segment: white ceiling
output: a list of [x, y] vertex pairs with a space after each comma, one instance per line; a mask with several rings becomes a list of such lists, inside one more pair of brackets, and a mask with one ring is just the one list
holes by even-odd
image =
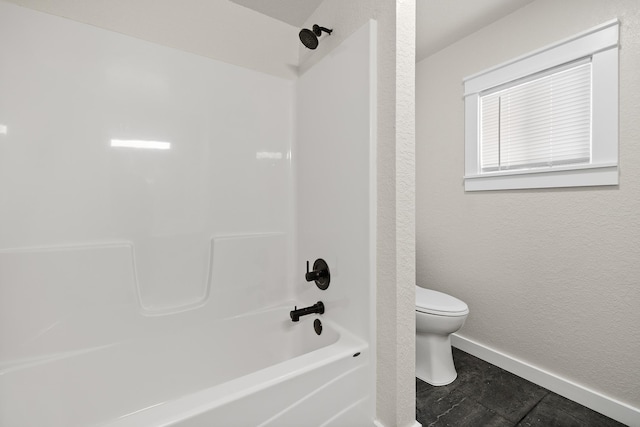
[[323, 0], [229, 0], [233, 2], [289, 24], [297, 27], [301, 27], [316, 9]]
[[416, 16], [417, 23], [416, 36], [416, 61], [420, 61], [447, 46], [477, 31], [487, 25], [534, 1], [535, 0], [416, 0], [417, 7]]
[[[417, 21], [416, 62], [467, 36], [487, 25], [530, 3], [535, 0], [416, 0], [417, 7], [416, 16]], [[229, 0], [233, 2], [297, 27], [302, 27], [308, 18], [322, 2], [322, 0]], [[331, 23], [324, 23], [325, 26], [331, 26]]]

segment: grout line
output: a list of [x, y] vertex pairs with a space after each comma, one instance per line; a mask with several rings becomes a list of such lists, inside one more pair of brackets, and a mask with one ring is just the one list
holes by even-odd
[[428, 427], [433, 427], [438, 422], [441, 417], [446, 415], [452, 411], [455, 408], [465, 401], [467, 397], [465, 396], [457, 403], [451, 406], [451, 407], [441, 414], [437, 415], [436, 419], [431, 422], [426, 426]]
[[[494, 409], [492, 409], [483, 404], [472, 397], [468, 397], [465, 393], [464, 396], [469, 398], [470, 399], [478, 405], [484, 408], [487, 412], [492, 413], [493, 413], [498, 417], [510, 423], [512, 423], [512, 421]], [[516, 423], [511, 427], [516, 427], [517, 423], [516, 421]]]
[[[540, 404], [543, 399], [551, 393], [551, 391], [532, 382], [526, 379], [521, 377], [514, 374], [518, 379], [524, 382], [540, 387], [545, 392], [535, 403], [521, 418], [514, 422], [504, 416], [495, 410], [488, 407], [481, 402], [477, 400], [472, 396], [469, 396], [465, 393], [464, 395], [469, 398], [477, 404], [485, 408], [487, 411], [494, 412], [496, 415], [512, 424], [512, 427], [515, 427]], [[484, 360], [477, 357], [465, 351], [458, 348], [458, 350], [475, 359], [473, 363], [480, 364], [484, 364], [489, 365], [501, 371], [506, 373], [510, 373], [510, 372], [502, 368]]]
[[513, 427], [517, 427], [517, 425], [523, 421], [541, 402], [541, 401], [551, 393], [548, 389], [543, 389], [547, 391], [546, 392], [536, 403], [530, 410], [521, 417], [521, 419], [516, 422]]

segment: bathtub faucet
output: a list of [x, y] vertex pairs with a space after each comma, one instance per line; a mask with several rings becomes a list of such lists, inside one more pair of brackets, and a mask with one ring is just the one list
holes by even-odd
[[297, 305], [290, 313], [290, 317], [293, 322], [298, 322], [300, 317], [306, 315], [317, 313], [322, 315], [324, 312], [324, 304], [320, 301], [315, 304], [311, 306], [299, 309], [297, 309]]

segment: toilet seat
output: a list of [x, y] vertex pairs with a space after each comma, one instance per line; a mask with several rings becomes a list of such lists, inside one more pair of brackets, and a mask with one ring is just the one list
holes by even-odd
[[444, 316], [449, 316], [453, 317], [462, 316], [466, 316], [469, 312], [467, 304], [460, 300], [450, 295], [430, 289], [427, 289], [416, 286], [416, 311], [423, 313]]

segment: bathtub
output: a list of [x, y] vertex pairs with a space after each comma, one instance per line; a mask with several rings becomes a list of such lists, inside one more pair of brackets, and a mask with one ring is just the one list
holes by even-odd
[[[209, 324], [201, 321], [154, 322], [155, 329], [147, 329], [143, 337], [113, 343], [0, 366], [0, 425], [13, 427], [32, 426], [65, 427], [84, 426], [136, 427], [179, 426], [349, 426], [372, 425], [367, 371], [371, 363], [368, 344], [334, 324], [325, 316], [306, 316], [296, 323], [289, 319], [292, 303], [282, 306]], [[315, 333], [312, 322], [319, 317], [324, 325], [320, 336]]]

